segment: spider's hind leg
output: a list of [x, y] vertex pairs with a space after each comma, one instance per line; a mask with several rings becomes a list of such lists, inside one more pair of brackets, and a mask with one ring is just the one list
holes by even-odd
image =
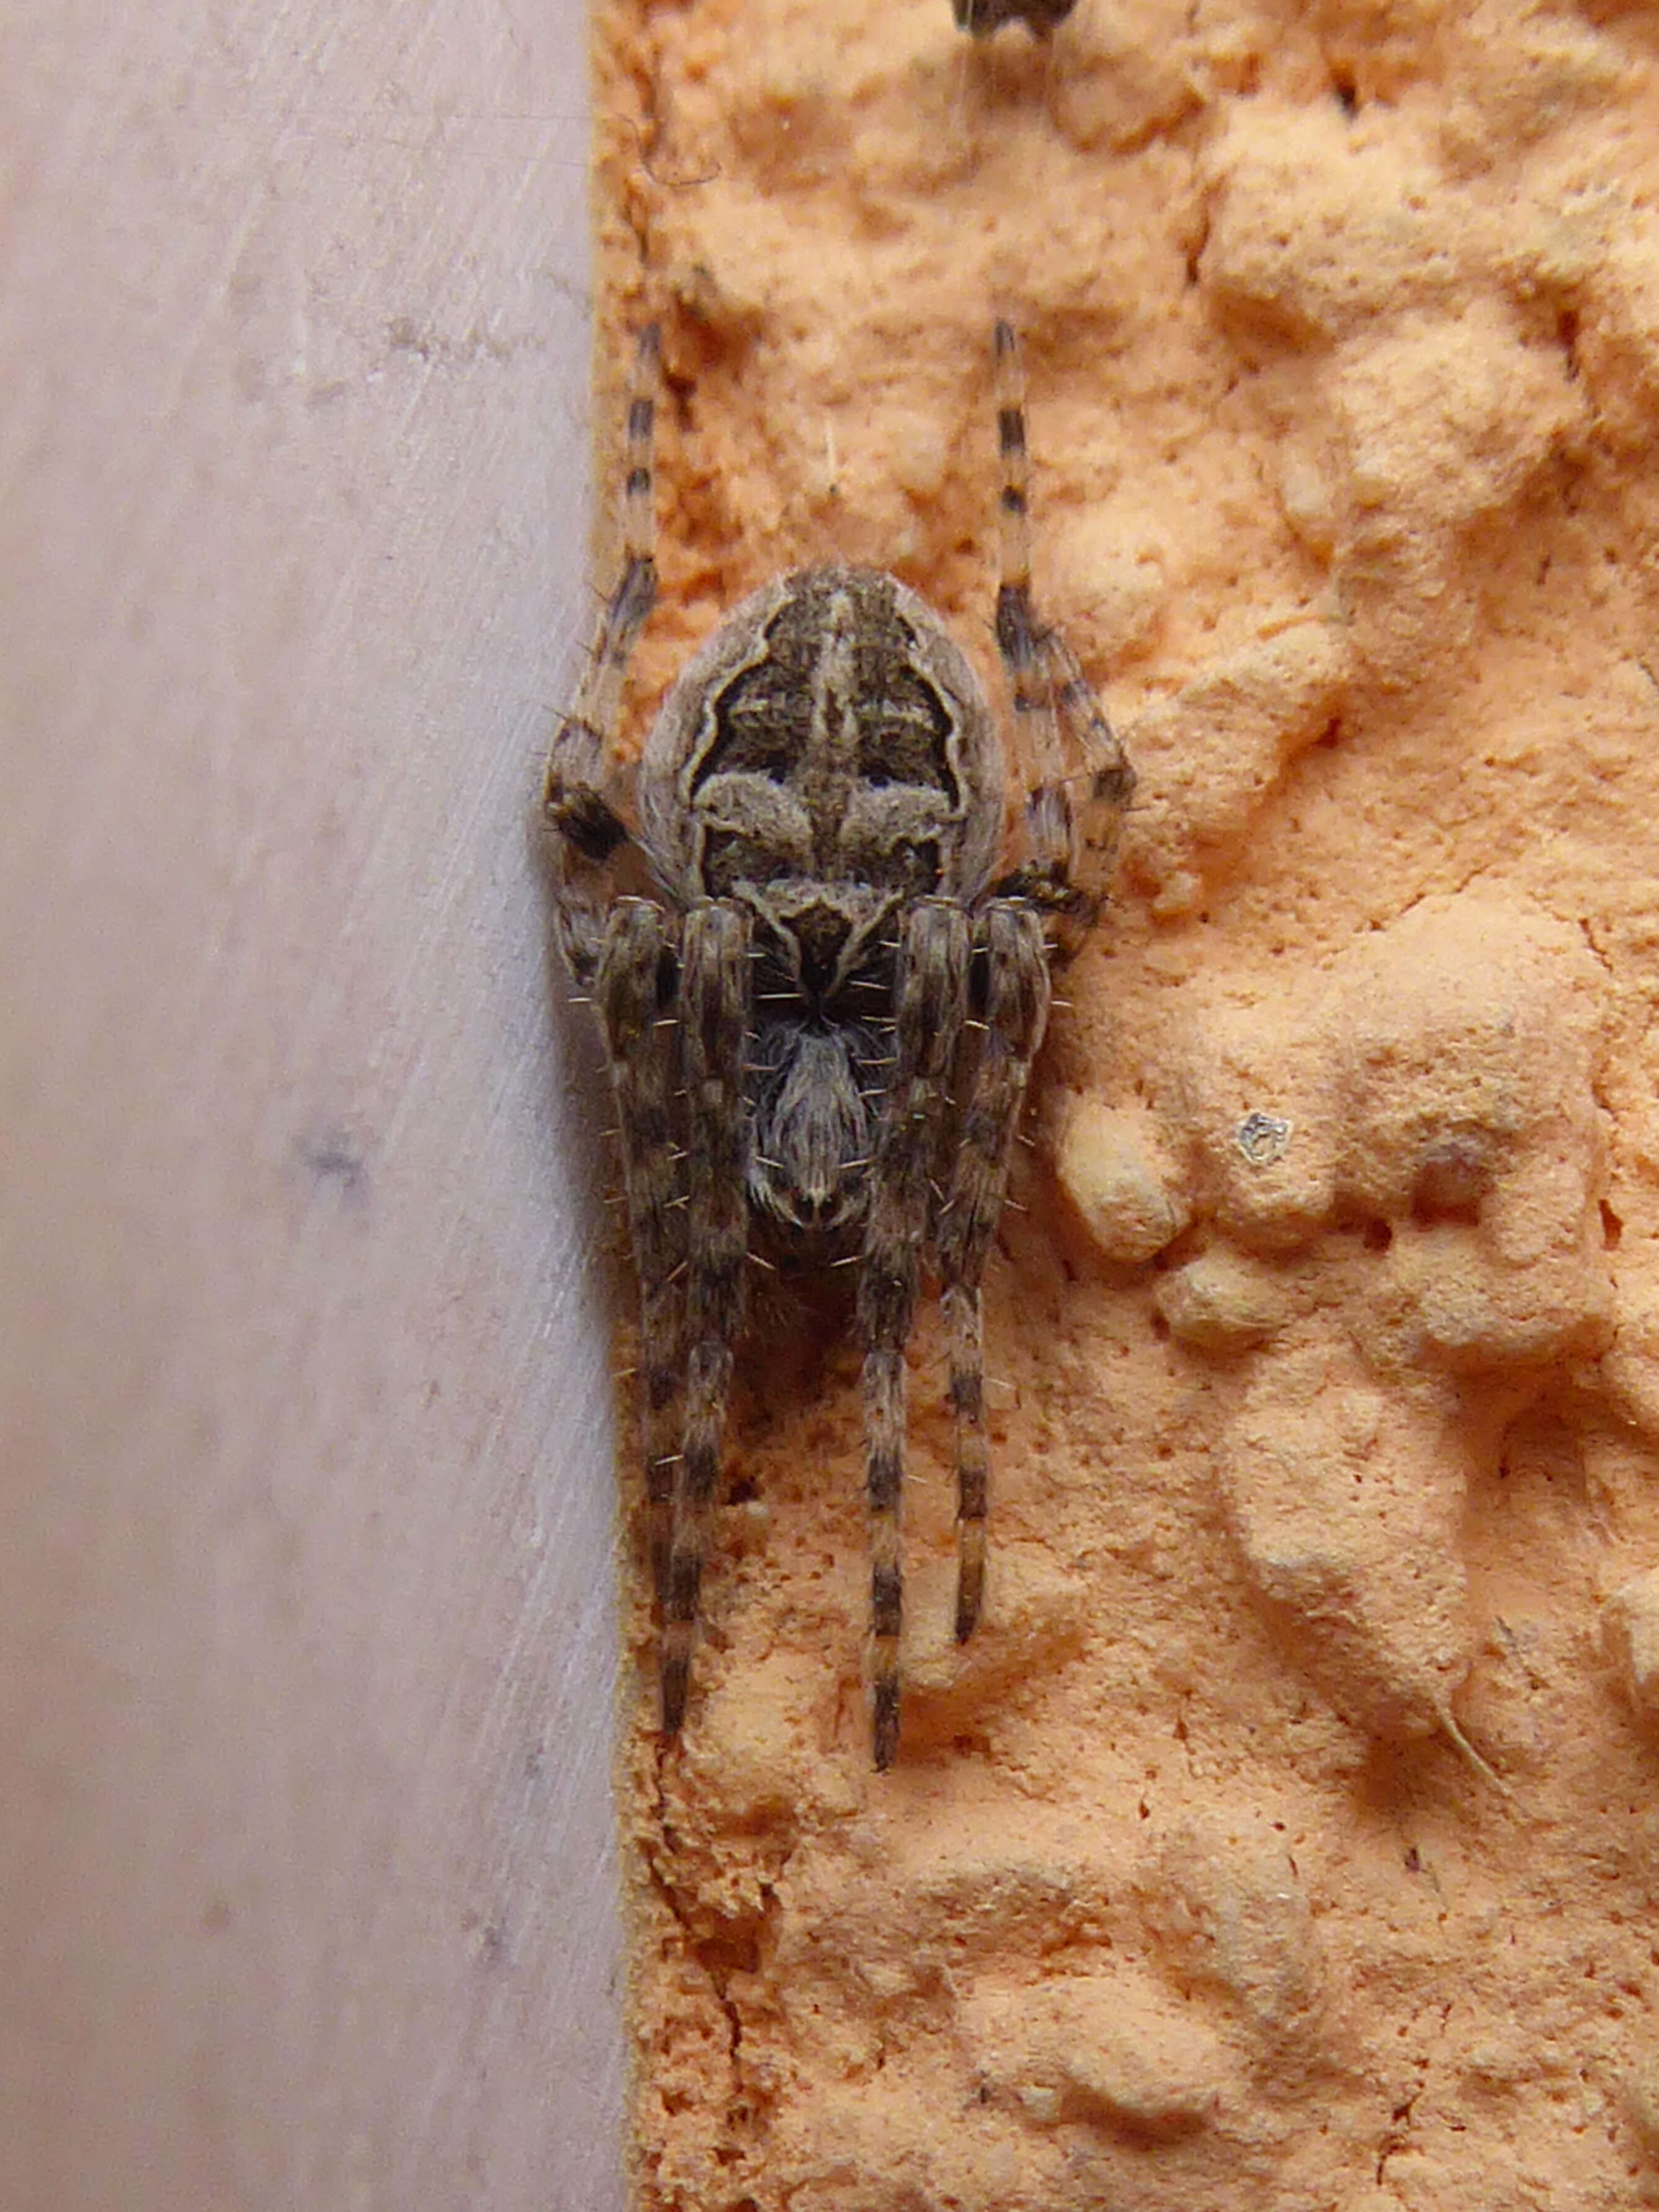
[[679, 1019], [687, 1127], [686, 1390], [683, 1445], [673, 1492], [672, 1534], [664, 1591], [661, 1687], [663, 1729], [672, 1735], [682, 1723], [700, 1606], [701, 1585], [737, 1343], [744, 1321], [744, 1279], [748, 1248], [748, 1129], [742, 1075], [750, 1010], [750, 924], [745, 911], [734, 904], [714, 902], [693, 908], [685, 918]]
[[1046, 1026], [1050, 996], [1047, 951], [1040, 915], [1021, 900], [995, 900], [977, 920], [975, 983], [983, 989], [982, 1022], [976, 1029], [978, 1049], [958, 1114], [957, 1141], [951, 1179], [936, 1234], [950, 1359], [950, 1396], [954, 1417], [957, 1490], [958, 1583], [955, 1634], [965, 1642], [977, 1623], [983, 1595], [989, 1455], [984, 1425], [981, 1281], [1005, 1196], [1010, 1158], [1034, 1060]]
[[901, 1500], [904, 1454], [904, 1351], [912, 1330], [922, 1252], [931, 1211], [931, 1175], [966, 1007], [970, 939], [966, 914], [951, 901], [921, 900], [906, 917], [901, 939], [895, 1002], [896, 1068], [876, 1144], [858, 1294], [859, 1321], [863, 1340], [873, 1641], [873, 1756], [878, 1770], [890, 1767], [897, 1752], [900, 1708], [899, 1647], [902, 1620]]

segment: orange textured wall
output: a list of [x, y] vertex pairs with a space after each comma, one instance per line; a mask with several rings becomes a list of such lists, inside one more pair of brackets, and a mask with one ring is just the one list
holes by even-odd
[[890, 1777], [869, 1771], [861, 1676], [866, 1582], [854, 1348], [805, 1352], [785, 1310], [738, 1407], [688, 1731], [665, 1752], [650, 1731], [651, 1625], [636, 1579], [632, 1620], [642, 1698], [623, 1762], [635, 1878], [637, 2200], [659, 2212], [1029, 2212], [1620, 2206], [1659, 2199], [1655, 1865], [1659, 1838], [1659, 680], [1651, 659], [1659, 572], [1659, 50], [1650, 11], [1354, 0], [1306, 9], [1086, 0], [1046, 46], [1016, 28], [970, 46], [940, 0], [702, 0], [695, 9], [611, 7], [599, 27], [602, 380], [615, 382], [638, 320], [662, 315], [672, 393], [659, 454], [664, 605], [640, 659], [638, 716], [724, 606], [778, 568], [831, 556], [892, 568], [935, 601], [993, 678], [992, 316], [1012, 315], [1026, 344], [1040, 594], [1098, 683], [1140, 776], [1112, 913], [1067, 975], [987, 1299], [995, 1472], [988, 1615], [965, 1653], [950, 1640], [952, 1491], [938, 1335], [924, 1328], [913, 1361], [905, 1751]]

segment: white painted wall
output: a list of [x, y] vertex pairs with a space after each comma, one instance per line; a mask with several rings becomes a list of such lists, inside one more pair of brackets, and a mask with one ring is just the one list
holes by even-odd
[[530, 816], [537, 766], [586, 630], [587, 248], [585, 27], [576, 0], [18, 0], [0, 87], [0, 2202], [11, 2208], [515, 2207], [607, 2212], [617, 2205], [621, 2066], [610, 1761], [611, 1485], [592, 1150], [576, 1047], [556, 1024]]

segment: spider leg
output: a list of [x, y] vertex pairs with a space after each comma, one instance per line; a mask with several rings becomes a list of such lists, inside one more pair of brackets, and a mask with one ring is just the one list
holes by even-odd
[[657, 1595], [666, 1599], [672, 1489], [678, 1442], [675, 1418], [681, 1382], [681, 1278], [685, 1255], [685, 1215], [677, 1203], [673, 1102], [677, 1082], [673, 1006], [678, 966], [664, 910], [653, 901], [620, 899], [607, 916], [595, 968], [593, 992], [611, 1075], [630, 1235], [639, 1281], [642, 1419], [650, 1554]]
[[1067, 641], [1036, 612], [1032, 592], [1030, 487], [1023, 369], [1012, 326], [1000, 319], [995, 327], [996, 399], [1001, 487], [999, 501], [1000, 574], [994, 631], [1012, 696], [1017, 757], [1030, 775], [1024, 823], [1025, 864], [996, 888], [1009, 895], [1026, 897], [1064, 921], [1086, 927], [1094, 919], [1109, 878], [1121, 817], [1133, 794], [1134, 777], [1122, 748]]
[[1011, 1154], [1033, 1063], [1046, 1027], [1050, 993], [1042, 918], [1035, 907], [1023, 901], [998, 899], [991, 902], [975, 923], [975, 1010], [983, 1019], [976, 1054], [959, 1112], [952, 1174], [936, 1234], [950, 1359], [950, 1399], [953, 1412], [957, 1486], [958, 1582], [955, 1633], [958, 1642], [966, 1641], [978, 1620], [983, 1594], [989, 1454], [984, 1426], [981, 1280], [1004, 1199]]
[[543, 808], [558, 841], [556, 847], [560, 936], [568, 963], [584, 988], [592, 981], [605, 939], [608, 864], [631, 840], [622, 809], [622, 772], [614, 755], [628, 665], [656, 597], [653, 476], [655, 408], [660, 377], [660, 332], [654, 323], [641, 331], [628, 402], [625, 477], [621, 507], [623, 567], [599, 618], [575, 704], [554, 738], [545, 775]]
[[901, 937], [895, 999], [895, 1073], [876, 1142], [858, 1292], [859, 1321], [863, 1341], [873, 1641], [873, 1755], [878, 1771], [892, 1765], [899, 1728], [899, 1643], [902, 1607], [900, 1522], [904, 1438], [904, 1350], [911, 1331], [931, 1201], [930, 1175], [967, 1005], [970, 933], [965, 912], [947, 900], [918, 902], [905, 920]]
[[748, 1135], [742, 1072], [750, 1012], [749, 921], [743, 908], [715, 902], [692, 908], [684, 921], [679, 1023], [686, 1100], [689, 1182], [686, 1319], [688, 1352], [684, 1438], [675, 1487], [664, 1613], [661, 1686], [663, 1728], [672, 1735], [683, 1720], [736, 1342], [744, 1318], [744, 1270], [748, 1243], [746, 1178]]

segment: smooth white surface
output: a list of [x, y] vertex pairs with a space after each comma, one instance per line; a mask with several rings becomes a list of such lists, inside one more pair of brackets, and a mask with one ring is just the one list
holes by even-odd
[[530, 814], [538, 764], [587, 626], [585, 27], [574, 0], [106, 5], [34, 0], [14, 11], [0, 97], [7, 161], [0, 291], [0, 994], [4, 1158], [0, 1215], [0, 2203], [15, 2208], [478, 2206], [605, 2212], [621, 2203], [619, 1964], [610, 1800], [612, 1479], [591, 1118], [553, 1003]]

